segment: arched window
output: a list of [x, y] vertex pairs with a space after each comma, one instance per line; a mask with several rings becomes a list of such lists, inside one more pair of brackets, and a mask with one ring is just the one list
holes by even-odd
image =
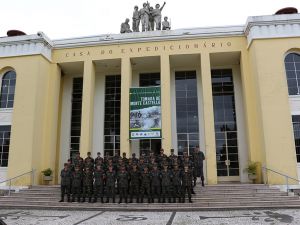
[[300, 54], [294, 53], [289, 53], [285, 58], [285, 64], [287, 80], [288, 85], [288, 89], [289, 95], [300, 95]]
[[8, 71], [3, 75], [1, 83], [0, 102], [0, 108], [13, 108], [14, 98], [15, 89], [16, 81], [16, 75], [15, 71]]

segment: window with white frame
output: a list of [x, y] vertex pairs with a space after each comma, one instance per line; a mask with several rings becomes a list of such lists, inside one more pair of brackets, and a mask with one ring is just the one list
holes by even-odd
[[0, 108], [4, 109], [7, 108], [13, 108], [14, 101], [14, 97], [16, 81], [16, 75], [15, 71], [7, 71], [3, 76], [1, 80], [1, 84], [0, 101]]
[[288, 85], [288, 89], [289, 95], [300, 95], [300, 54], [294, 53], [289, 53], [285, 58], [285, 65], [287, 81]]
[[10, 144], [10, 140], [11, 126], [6, 125], [4, 126], [0, 126], [0, 167], [6, 167], [8, 166], [9, 148]]
[[300, 163], [300, 115], [292, 115], [292, 119], [294, 134], [295, 147], [296, 153], [297, 162]]

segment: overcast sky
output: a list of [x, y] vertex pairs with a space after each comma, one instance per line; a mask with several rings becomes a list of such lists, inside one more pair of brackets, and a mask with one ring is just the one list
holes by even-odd
[[[120, 25], [127, 17], [130, 18], [130, 25], [134, 5], [138, 5], [141, 9], [144, 0], [42, 0], [1, 0], [0, 27], [0, 36], [6, 36], [7, 30], [17, 29], [23, 31], [28, 34], [35, 34], [39, 31], [43, 31], [48, 36], [52, 39], [56, 39], [114, 33], [119, 33]], [[291, 6], [296, 7], [300, 12], [300, 0], [198, 0], [166, 0], [166, 5], [162, 13], [163, 16], [168, 16], [171, 20], [172, 29], [214, 26], [239, 25], [245, 24], [248, 16], [269, 15], [273, 14], [280, 8]], [[149, 0], [150, 5], [153, 6], [157, 3], [163, 4], [163, 0]]]

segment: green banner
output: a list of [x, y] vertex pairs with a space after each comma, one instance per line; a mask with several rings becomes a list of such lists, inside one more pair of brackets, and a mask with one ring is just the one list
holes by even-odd
[[160, 87], [140, 87], [138, 88], [130, 88], [130, 139], [157, 139], [161, 138], [161, 94]]

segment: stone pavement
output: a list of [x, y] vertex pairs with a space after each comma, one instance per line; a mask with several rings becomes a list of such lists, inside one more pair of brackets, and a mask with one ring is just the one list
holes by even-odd
[[215, 224], [226, 225], [240, 224], [245, 225], [251, 224], [260, 225], [291, 224], [300, 224], [300, 212], [296, 209], [279, 209], [275, 210], [271, 209], [259, 210], [221, 211], [176, 212], [148, 212], [150, 211], [141, 212], [101, 211], [75, 211], [41, 210], [10, 210], [0, 209], [0, 222], [1, 220], [8, 225], [25, 225], [29, 224], [54, 225], [78, 225], [76, 224], [87, 225], [91, 224], [100, 225], [124, 225], [128, 224], [133, 225], [192, 225], [196, 224], [207, 225], [211, 225]]

